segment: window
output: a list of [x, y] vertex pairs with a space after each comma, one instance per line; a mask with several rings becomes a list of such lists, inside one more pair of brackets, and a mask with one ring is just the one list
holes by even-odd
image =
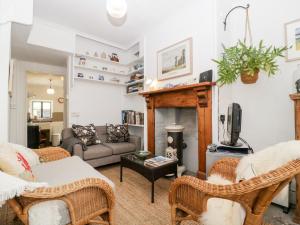
[[37, 116], [39, 118], [51, 118], [52, 116], [52, 102], [50, 101], [32, 101], [32, 115], [33, 117]]

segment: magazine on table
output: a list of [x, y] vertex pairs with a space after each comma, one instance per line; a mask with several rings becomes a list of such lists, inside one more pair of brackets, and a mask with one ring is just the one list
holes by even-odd
[[148, 159], [144, 161], [144, 165], [147, 166], [156, 167], [164, 165], [169, 163], [174, 162], [174, 160], [163, 156], [156, 156], [156, 157]]

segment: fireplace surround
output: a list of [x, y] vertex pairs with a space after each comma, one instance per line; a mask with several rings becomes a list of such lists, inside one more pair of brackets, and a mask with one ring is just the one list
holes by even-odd
[[142, 92], [141, 94], [145, 99], [147, 107], [147, 128], [148, 150], [155, 154], [155, 110], [159, 108], [196, 108], [197, 115], [198, 137], [198, 178], [205, 178], [206, 168], [206, 148], [208, 144], [211, 144], [212, 140], [212, 87], [216, 84], [211, 82], [198, 83], [200, 84], [185, 85], [172, 88], [158, 89], [160, 90]]

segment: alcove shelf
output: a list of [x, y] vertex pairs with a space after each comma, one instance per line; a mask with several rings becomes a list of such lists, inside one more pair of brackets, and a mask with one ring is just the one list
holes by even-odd
[[105, 84], [120, 86], [126, 86], [125, 84], [118, 82], [120, 83], [112, 81], [107, 81], [103, 80], [105, 81], [93, 79], [83, 78], [76, 77], [73, 79], [78, 80], [84, 81], [95, 82]]

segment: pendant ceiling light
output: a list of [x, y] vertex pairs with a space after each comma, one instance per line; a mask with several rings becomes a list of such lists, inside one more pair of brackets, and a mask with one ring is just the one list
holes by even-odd
[[119, 19], [125, 16], [127, 12], [127, 5], [126, 0], [107, 0], [106, 5], [107, 10], [110, 16], [114, 17], [115, 18]]
[[56, 92], [55, 91], [52, 87], [52, 79], [49, 79], [50, 83], [50, 85], [48, 89], [47, 90], [47, 94], [52, 95]]

